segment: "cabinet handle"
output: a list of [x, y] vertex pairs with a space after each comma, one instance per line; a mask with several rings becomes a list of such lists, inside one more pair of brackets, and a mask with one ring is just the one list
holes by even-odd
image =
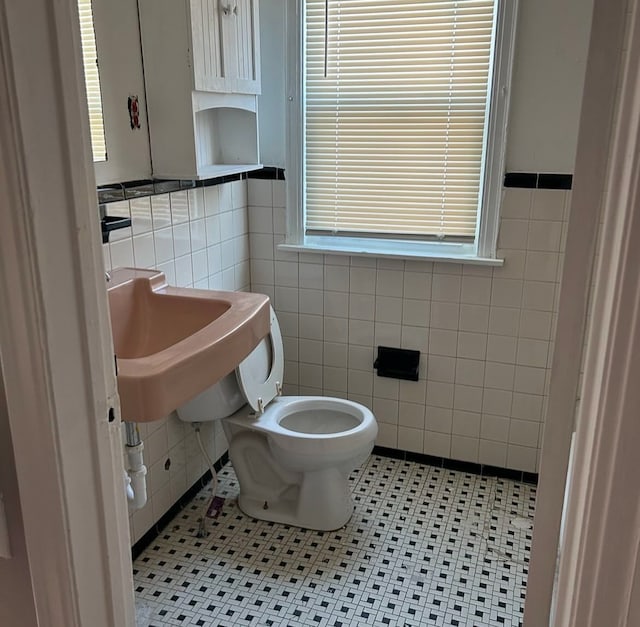
[[235, 4], [232, 9], [231, 4], [227, 4], [225, 5], [221, 5], [221, 9], [222, 13], [226, 16], [228, 16], [232, 13], [236, 16], [238, 15], [238, 11], [237, 4]]

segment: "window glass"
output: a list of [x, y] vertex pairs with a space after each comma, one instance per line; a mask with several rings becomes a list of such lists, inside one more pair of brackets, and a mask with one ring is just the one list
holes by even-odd
[[91, 141], [94, 162], [106, 161], [107, 157], [102, 107], [102, 101], [98, 63], [91, 0], [78, 0], [84, 72], [89, 114]]

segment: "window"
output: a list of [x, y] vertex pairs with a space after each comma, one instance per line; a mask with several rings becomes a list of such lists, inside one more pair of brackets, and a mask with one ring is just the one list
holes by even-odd
[[102, 107], [102, 99], [98, 66], [96, 44], [93, 19], [92, 0], [78, 0], [78, 9], [79, 13], [83, 60], [84, 72], [89, 114], [91, 141], [94, 162], [106, 161], [107, 156]]
[[305, 0], [297, 17], [298, 38], [290, 53], [299, 60], [290, 65], [291, 118], [299, 123], [290, 133], [287, 169], [291, 184], [289, 204], [302, 209], [290, 221], [289, 247], [338, 252], [427, 256], [476, 259], [495, 257], [497, 214], [503, 171], [508, 81], [515, 20], [515, 1], [477, 0]]

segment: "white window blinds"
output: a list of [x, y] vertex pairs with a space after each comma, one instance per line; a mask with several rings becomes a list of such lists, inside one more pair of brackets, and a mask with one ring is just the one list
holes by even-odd
[[93, 156], [94, 161], [106, 161], [106, 145], [104, 131], [101, 94], [93, 18], [91, 0], [78, 0], [85, 81], [89, 113], [91, 140]]
[[481, 197], [496, 4], [496, 0], [306, 0], [304, 93], [305, 137], [304, 161], [306, 233], [322, 234], [464, 239], [474, 237]]

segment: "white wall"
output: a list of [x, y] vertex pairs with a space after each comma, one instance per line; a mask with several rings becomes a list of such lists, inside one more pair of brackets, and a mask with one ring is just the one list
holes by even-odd
[[265, 165], [281, 167], [285, 167], [286, 109], [287, 94], [286, 89], [286, 7], [289, 1], [279, 0], [260, 0], [260, 28], [262, 93], [258, 100], [259, 131], [261, 160]]
[[286, 62], [285, 52], [286, 48], [286, 2], [282, 0], [260, 0], [260, 28], [262, 92], [258, 99], [260, 154], [261, 162], [266, 165], [281, 167], [285, 166], [286, 93], [286, 78], [285, 74]]
[[[506, 171], [573, 173], [578, 126], [593, 0], [520, 0], [507, 149]], [[285, 54], [286, 38], [285, 2], [281, 0], [261, 0], [260, 6], [262, 69], [262, 94], [259, 103], [261, 153], [263, 164], [284, 167], [286, 126]]]
[[506, 161], [507, 171], [573, 173], [580, 112], [593, 0], [520, 0], [511, 102]]

